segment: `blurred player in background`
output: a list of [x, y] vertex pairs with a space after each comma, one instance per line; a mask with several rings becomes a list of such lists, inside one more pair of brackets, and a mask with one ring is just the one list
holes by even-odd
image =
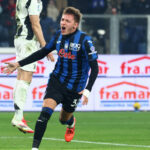
[[[42, 48], [46, 45], [41, 28], [39, 16], [42, 10], [42, 4], [41, 0], [17, 0], [16, 5], [16, 17], [17, 29], [14, 41], [15, 49], [16, 47], [16, 61], [18, 61], [28, 56], [34, 52], [39, 49], [39, 44]], [[27, 95], [27, 91], [30, 85], [32, 78], [33, 72], [37, 71], [36, 70], [36, 62], [32, 63], [23, 67], [19, 67], [18, 70], [16, 85], [15, 85], [13, 93], [14, 103], [15, 114], [11, 122], [13, 126], [16, 126], [20, 131], [29, 133], [33, 133], [34, 131], [30, 128], [27, 126], [26, 122], [23, 118], [23, 111], [26, 100]], [[53, 55], [49, 53], [48, 57], [53, 61]]]
[[[83, 100], [82, 104], [85, 105], [88, 103], [88, 98], [93, 85], [96, 79], [98, 72], [97, 53], [93, 44], [91, 37], [87, 35], [82, 31], [78, 30], [78, 26], [80, 22], [81, 18], [81, 14], [79, 10], [73, 7], [67, 7], [63, 12], [62, 17], [60, 23], [61, 30], [58, 31], [51, 40], [45, 47], [26, 58], [18, 62], [14, 63], [7, 63], [8, 65], [4, 68], [4, 73], [9, 73], [13, 72], [17, 68], [33, 62], [43, 58], [50, 52], [56, 49], [58, 53], [58, 57], [57, 62], [53, 71], [50, 76], [44, 98], [43, 107], [40, 115], [36, 123], [34, 137], [33, 141], [32, 150], [38, 150], [40, 144], [45, 131], [47, 126], [48, 121], [57, 105], [61, 103], [62, 104], [62, 108], [60, 112], [60, 117], [59, 119], [62, 124], [67, 126], [65, 137], [66, 142], [70, 142], [73, 138], [75, 133], [75, 125], [76, 121], [73, 113], [82, 95]], [[91, 68], [90, 76], [87, 84], [89, 69]]]

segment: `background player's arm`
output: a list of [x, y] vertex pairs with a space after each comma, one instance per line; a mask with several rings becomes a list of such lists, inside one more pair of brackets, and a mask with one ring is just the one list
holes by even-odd
[[[29, 15], [32, 26], [33, 31], [35, 35], [41, 46], [42, 47], [44, 47], [46, 44], [46, 42], [43, 35], [42, 29], [40, 24], [40, 20], [38, 15], [30, 15], [30, 17]], [[47, 55], [48, 60], [51, 59], [49, 60], [54, 61], [54, 58], [52, 53], [50, 53]]]
[[40, 23], [40, 20], [38, 15], [30, 15], [30, 19], [33, 31], [35, 35], [41, 46], [42, 47], [44, 47], [46, 44], [43, 34]]

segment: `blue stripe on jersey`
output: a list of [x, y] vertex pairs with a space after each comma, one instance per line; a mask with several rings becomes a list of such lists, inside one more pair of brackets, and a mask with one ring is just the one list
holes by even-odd
[[61, 40], [62, 38], [62, 34], [61, 33], [57, 41], [56, 42], [56, 49], [58, 53], [60, 49]]
[[[62, 38], [62, 34], [61, 33], [57, 41], [56, 42], [56, 49], [59, 54], [59, 52]], [[56, 66], [57, 64], [57, 66], [54, 72], [56, 75], [58, 73], [60, 69], [60, 65], [61, 61], [60, 62], [60, 57], [58, 57], [58, 60]]]
[[[50, 49], [54, 47], [55, 47], [56, 42], [55, 44], [56, 37], [59, 32], [57, 32], [52, 38], [49, 42], [45, 47], [46, 49]], [[54, 50], [54, 49], [53, 48], [53, 50]]]
[[[68, 58], [64, 58], [63, 56], [63, 73], [66, 73], [61, 75], [63, 76], [60, 76], [60, 81], [63, 82], [64, 82], [64, 80], [68, 73]], [[66, 40], [64, 44], [64, 48], [65, 52], [69, 53], [68, 52], [69, 44], [69, 40]]]
[[[77, 71], [76, 74], [76, 75], [71, 78], [68, 83], [67, 88], [72, 89], [73, 88], [73, 84], [77, 77]], [[80, 39], [81, 34], [82, 33], [78, 31], [75, 36], [74, 39], [73, 43], [74, 42], [76, 44], [78, 44]], [[77, 59], [73, 60], [72, 61], [72, 69], [73, 67], [72, 71], [74, 71], [78, 70], [77, 67], [77, 61], [76, 63]], [[75, 50], [72, 50], [72, 54], [76, 56], [77, 58], [77, 48], [77, 47], [73, 49]], [[71, 73], [74, 74], [75, 74], [75, 73]], [[70, 83], [72, 84], [69, 84]]]

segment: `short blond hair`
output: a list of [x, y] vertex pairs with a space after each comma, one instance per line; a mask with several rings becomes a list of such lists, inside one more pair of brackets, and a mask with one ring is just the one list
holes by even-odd
[[63, 12], [63, 14], [69, 14], [73, 15], [76, 22], [79, 23], [80, 23], [81, 17], [82, 19], [82, 15], [80, 11], [80, 10], [73, 7], [66, 7]]

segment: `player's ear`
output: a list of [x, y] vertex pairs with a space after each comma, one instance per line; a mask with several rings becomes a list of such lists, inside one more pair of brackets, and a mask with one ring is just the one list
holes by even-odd
[[74, 29], [77, 28], [78, 28], [78, 23], [75, 23], [74, 25]]

